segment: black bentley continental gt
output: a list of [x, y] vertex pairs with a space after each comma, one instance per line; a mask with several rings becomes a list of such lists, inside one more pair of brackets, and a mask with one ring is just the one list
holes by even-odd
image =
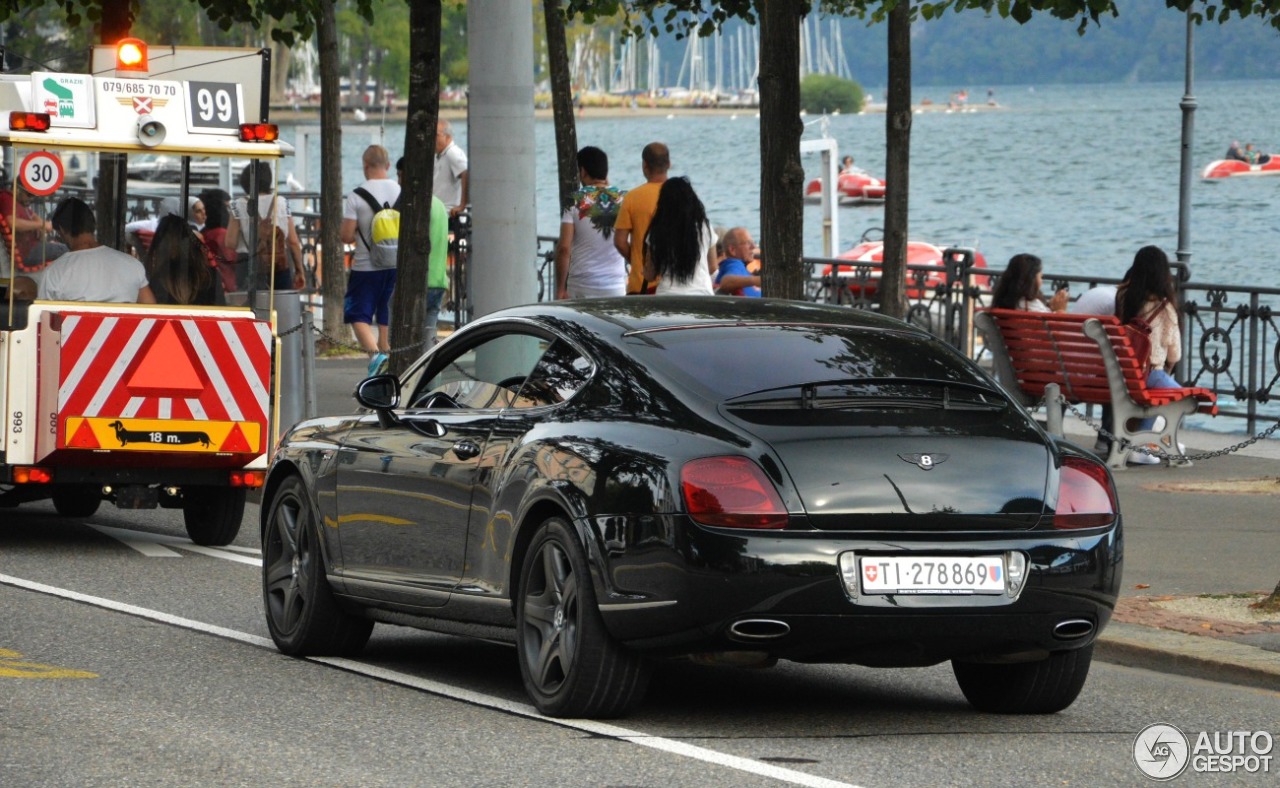
[[937, 338], [897, 320], [859, 311], [769, 299], [636, 297], [532, 305], [496, 312], [459, 330], [398, 377], [366, 378], [355, 391], [362, 412], [298, 423], [284, 438], [262, 495], [263, 590], [269, 631], [283, 653], [351, 655], [362, 649], [376, 621], [514, 643], [527, 692], [543, 714], [602, 718], [624, 714], [641, 700], [653, 660], [683, 658], [734, 665], [769, 665], [779, 659], [892, 667], [926, 666], [949, 660], [966, 699], [981, 711], [1049, 714], [1071, 705], [1086, 680], [1095, 639], [1110, 617], [1121, 578], [1122, 530], [1113, 479], [1096, 457], [1050, 436], [981, 369]]

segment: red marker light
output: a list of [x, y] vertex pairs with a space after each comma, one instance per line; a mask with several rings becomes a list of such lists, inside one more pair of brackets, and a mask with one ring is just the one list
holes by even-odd
[[116, 44], [116, 71], [134, 71], [145, 72], [149, 70], [147, 44], [138, 38], [123, 38]]
[[234, 488], [236, 487], [255, 488], [262, 487], [265, 482], [265, 471], [236, 470], [230, 473], [229, 480], [230, 486]]
[[240, 132], [240, 140], [246, 142], [275, 142], [278, 138], [278, 126], [274, 124], [260, 123], [256, 124], [241, 124], [239, 128]]
[[9, 127], [11, 131], [45, 132], [51, 127], [50, 115], [46, 113], [22, 112], [10, 112]]
[[50, 469], [38, 466], [18, 466], [13, 469], [13, 483], [18, 484], [46, 484], [52, 482], [53, 478], [52, 472]]

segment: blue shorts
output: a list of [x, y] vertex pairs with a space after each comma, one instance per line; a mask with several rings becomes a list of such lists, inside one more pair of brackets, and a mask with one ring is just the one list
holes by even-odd
[[344, 324], [359, 323], [372, 324], [376, 321], [378, 325], [385, 326], [389, 324], [390, 314], [390, 301], [396, 280], [396, 268], [373, 271], [350, 271], [344, 302]]

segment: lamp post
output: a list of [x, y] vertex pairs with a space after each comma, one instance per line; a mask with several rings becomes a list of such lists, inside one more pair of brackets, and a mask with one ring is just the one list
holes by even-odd
[[1192, 152], [1194, 117], [1196, 101], [1192, 93], [1194, 63], [1193, 44], [1193, 21], [1190, 9], [1187, 13], [1186, 37], [1185, 92], [1180, 104], [1182, 112], [1180, 192], [1179, 200], [1178, 241], [1176, 255], [1178, 261], [1183, 264], [1182, 276], [1189, 277], [1190, 247], [1190, 231], [1191, 187], [1193, 175]]

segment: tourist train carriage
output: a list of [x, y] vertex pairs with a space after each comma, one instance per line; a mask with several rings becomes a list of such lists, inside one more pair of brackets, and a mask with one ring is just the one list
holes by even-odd
[[[0, 391], [5, 403], [5, 440], [0, 452], [0, 507], [51, 498], [60, 515], [75, 517], [91, 516], [105, 499], [122, 508], [182, 508], [189, 537], [199, 544], [227, 544], [235, 538], [242, 520], [247, 490], [261, 485], [275, 438], [277, 335], [272, 321], [258, 319], [249, 307], [198, 307], [22, 300], [22, 279], [0, 279]], [[22, 186], [37, 196], [54, 196], [63, 184], [62, 154], [110, 153], [276, 160], [293, 149], [277, 140], [274, 125], [246, 122], [242, 84], [216, 81], [229, 76], [224, 65], [184, 80], [147, 78], [144, 46], [143, 70], [109, 69], [94, 75], [41, 72], [0, 80], [0, 140]], [[6, 239], [6, 263], [17, 253], [11, 234]], [[99, 225], [115, 213], [108, 207], [98, 211]]]

